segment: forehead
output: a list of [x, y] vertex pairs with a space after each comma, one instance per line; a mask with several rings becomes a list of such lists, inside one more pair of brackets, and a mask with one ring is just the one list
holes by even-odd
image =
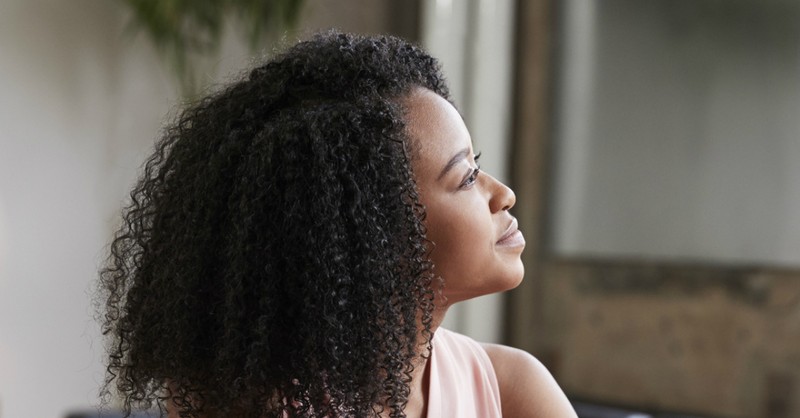
[[437, 169], [441, 170], [453, 155], [462, 150], [471, 146], [471, 140], [467, 129], [460, 114], [448, 101], [432, 91], [422, 88], [414, 89], [404, 101], [406, 109], [407, 129], [415, 153], [414, 168], [417, 174], [430, 174]]

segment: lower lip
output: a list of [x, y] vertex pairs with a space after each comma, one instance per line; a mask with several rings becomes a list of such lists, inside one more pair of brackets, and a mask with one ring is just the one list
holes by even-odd
[[496, 245], [500, 247], [520, 247], [525, 245], [525, 241], [523, 236], [521, 232], [518, 230], [509, 236], [497, 242]]

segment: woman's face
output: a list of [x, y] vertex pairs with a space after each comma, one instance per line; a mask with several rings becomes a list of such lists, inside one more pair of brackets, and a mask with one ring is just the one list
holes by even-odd
[[478, 171], [469, 133], [460, 115], [450, 103], [432, 91], [425, 89], [417, 89], [407, 98], [408, 116], [408, 128], [416, 153], [412, 166], [422, 202], [426, 210], [427, 238], [435, 244], [431, 256], [434, 266], [434, 272], [445, 280], [444, 293], [448, 305], [477, 296], [515, 288], [522, 279], [524, 271], [520, 256], [526, 243], [517, 228], [516, 219], [507, 211], [515, 204], [515, 196], [512, 190], [488, 174]]

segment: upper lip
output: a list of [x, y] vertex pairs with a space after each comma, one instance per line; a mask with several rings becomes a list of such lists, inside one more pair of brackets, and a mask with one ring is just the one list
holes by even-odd
[[502, 235], [498, 240], [498, 242], [510, 237], [512, 235], [518, 230], [518, 222], [516, 218], [512, 218], [512, 219], [510, 224]]

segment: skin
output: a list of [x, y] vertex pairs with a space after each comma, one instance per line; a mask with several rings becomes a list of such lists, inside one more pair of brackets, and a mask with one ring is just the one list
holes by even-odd
[[476, 164], [469, 133], [460, 115], [449, 102], [429, 90], [416, 89], [407, 100], [409, 131], [417, 149], [412, 165], [421, 200], [426, 210], [427, 237], [434, 245], [431, 258], [435, 266], [433, 272], [445, 280], [443, 309], [455, 303], [478, 296], [507, 290], [516, 287], [522, 280], [524, 269], [520, 256], [524, 248], [524, 240], [519, 240], [512, 245], [498, 245], [498, 241], [515, 221], [508, 211], [514, 204], [516, 199], [512, 190], [487, 173], [480, 172], [475, 175]]
[[[431, 256], [436, 274], [444, 278], [445, 286], [435, 314], [434, 326], [438, 327], [452, 303], [478, 296], [512, 289], [522, 281], [524, 270], [520, 256], [524, 248], [524, 240], [519, 233], [513, 233], [510, 239], [500, 239], [515, 230], [515, 220], [508, 212], [516, 201], [513, 191], [490, 175], [475, 170], [477, 166], [469, 133], [459, 113], [449, 102], [431, 91], [419, 88], [413, 91], [406, 100], [408, 130], [417, 151], [412, 162], [415, 178], [426, 213], [427, 238], [435, 244]], [[504, 417], [576, 417], [573, 408], [547, 369], [526, 351], [486, 343], [485, 348], [497, 375]], [[406, 411], [409, 417], [425, 417], [429, 367], [422, 361], [415, 369], [410, 399]]]

